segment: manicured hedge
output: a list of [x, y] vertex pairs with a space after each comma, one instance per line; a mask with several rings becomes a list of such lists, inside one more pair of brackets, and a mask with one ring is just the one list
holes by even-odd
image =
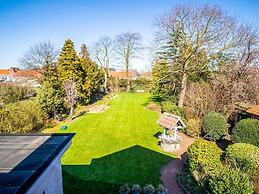
[[9, 133], [17, 133], [34, 132], [38, 132], [44, 127], [45, 121], [45, 115], [34, 100], [27, 100], [25, 101], [20, 101], [15, 103], [9, 104], [4, 107], [0, 109], [0, 132]]
[[206, 175], [207, 174], [213, 174], [219, 170], [217, 169], [220, 169], [222, 165], [220, 160], [221, 152], [221, 151], [214, 142], [207, 141], [203, 139], [198, 139], [189, 147], [187, 151], [189, 171], [197, 171]]
[[230, 169], [222, 169], [217, 175], [213, 176], [209, 179], [209, 184], [208, 184], [210, 192], [210, 193], [217, 194], [251, 194], [254, 192], [252, 183], [249, 181], [249, 177], [244, 173], [243, 174], [240, 170]]
[[232, 135], [232, 141], [235, 143], [247, 143], [259, 146], [259, 121], [254, 119], [243, 119], [238, 122], [236, 126], [233, 130]]
[[249, 144], [242, 143], [238, 143], [229, 146], [226, 151], [226, 160], [232, 167], [236, 167], [240, 168], [243, 172], [251, 174], [255, 173], [259, 167], [259, 148], [256, 146]]
[[204, 116], [202, 124], [203, 130], [203, 132], [206, 138], [210, 139], [215, 141], [218, 140], [227, 133], [227, 122], [225, 117], [219, 113], [215, 112], [209, 112], [208, 114]]

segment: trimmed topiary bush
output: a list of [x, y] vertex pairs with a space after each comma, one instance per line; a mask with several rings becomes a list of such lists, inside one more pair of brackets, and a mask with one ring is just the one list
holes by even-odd
[[211, 140], [215, 140], [214, 141], [218, 140], [227, 133], [227, 121], [225, 117], [221, 114], [216, 112], [209, 112], [208, 114], [204, 116], [202, 123], [203, 132], [205, 136], [206, 137]]
[[240, 168], [243, 172], [251, 174], [255, 173], [259, 167], [259, 148], [256, 146], [250, 144], [240, 143], [236, 143], [238, 144], [234, 144], [228, 147], [226, 151], [226, 162], [230, 164], [232, 167], [236, 167]]
[[247, 143], [259, 146], [259, 121], [254, 119], [243, 119], [238, 122], [236, 126], [233, 130], [232, 135], [232, 141], [235, 143]]
[[209, 179], [209, 183], [208, 186], [211, 193], [216, 194], [251, 194], [254, 192], [252, 183], [249, 181], [249, 177], [244, 173], [243, 174], [240, 170], [230, 169], [224, 169], [221, 171], [215, 176]]
[[189, 147], [187, 151], [188, 161], [188, 166], [190, 171], [197, 171], [201, 174], [209, 175], [207, 174], [213, 174], [220, 169], [222, 165], [220, 160], [221, 152], [221, 151], [214, 142], [210, 142], [203, 139], [198, 139]]

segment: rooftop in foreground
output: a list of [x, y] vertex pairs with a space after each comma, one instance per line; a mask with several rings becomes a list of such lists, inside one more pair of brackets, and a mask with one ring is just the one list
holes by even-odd
[[[72, 138], [75, 134], [21, 134], [17, 135], [16, 134], [12, 135], [1, 135], [0, 138], [0, 194], [23, 193], [33, 193], [28, 191], [33, 187], [34, 184], [56, 158], [58, 157], [58, 164], [61, 157], [70, 144]], [[42, 193], [46, 191], [47, 188], [43, 188], [44, 190]], [[62, 183], [61, 186], [62, 189]]]

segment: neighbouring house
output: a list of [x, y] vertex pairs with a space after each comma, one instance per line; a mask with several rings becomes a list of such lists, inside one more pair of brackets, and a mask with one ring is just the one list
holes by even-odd
[[140, 78], [143, 78], [148, 80], [152, 80], [152, 72], [144, 72], [140, 74]]
[[58, 134], [8, 134], [0, 136], [0, 194], [63, 194], [62, 178], [61, 158], [71, 144], [71, 141], [74, 135], [70, 133], [69, 134], [62, 133]]
[[[110, 76], [116, 79], [127, 79], [127, 73], [126, 71], [114, 70], [114, 69], [111, 71], [109, 71], [109, 76]], [[128, 72], [128, 76], [130, 80], [137, 80], [135, 79], [139, 78], [139, 73], [137, 71], [131, 70]]]
[[38, 87], [40, 86], [38, 82], [39, 78], [43, 75], [41, 73], [35, 70], [20, 70], [22, 69], [11, 67], [13, 68], [2, 70], [0, 70], [0, 82], [5, 83], [11, 83], [19, 85], [26, 86]]

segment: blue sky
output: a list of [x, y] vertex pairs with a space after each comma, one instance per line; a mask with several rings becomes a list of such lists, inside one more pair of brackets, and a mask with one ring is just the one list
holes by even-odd
[[[141, 33], [144, 39], [144, 43], [146, 44], [153, 39], [154, 29], [152, 25], [154, 22], [154, 17], [159, 15], [178, 4], [191, 3], [195, 5], [205, 4], [218, 5], [232, 14], [239, 17], [242, 21], [251, 23], [256, 26], [259, 26], [259, 0], [210, 0], [195, 0], [191, 1], [185, 0], [83, 0], [0, 0], [0, 68], [7, 68], [11, 66], [19, 66], [17, 61], [28, 48], [36, 43], [46, 40], [50, 40], [55, 44], [57, 48], [61, 48], [63, 43], [68, 37], [74, 41], [77, 51], [82, 43], [86, 43], [89, 47], [101, 36], [107, 35], [112, 37], [119, 33], [128, 31]], [[149, 63], [147, 55], [133, 63], [133, 68], [142, 69]]]

